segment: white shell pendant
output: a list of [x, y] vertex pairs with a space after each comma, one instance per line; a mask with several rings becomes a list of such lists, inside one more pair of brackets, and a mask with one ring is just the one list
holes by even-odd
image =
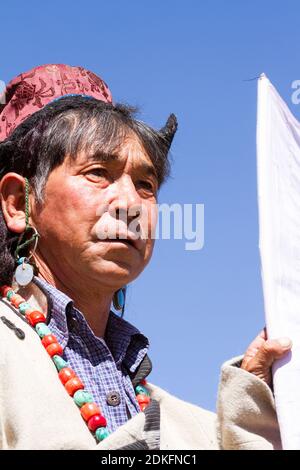
[[27, 263], [22, 263], [16, 268], [15, 273], [15, 279], [17, 283], [21, 286], [25, 286], [29, 284], [32, 280], [34, 275], [33, 266]]

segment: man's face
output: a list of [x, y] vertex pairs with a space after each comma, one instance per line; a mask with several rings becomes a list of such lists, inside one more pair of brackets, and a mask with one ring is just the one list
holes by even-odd
[[[104, 288], [117, 289], [135, 279], [149, 262], [153, 248], [156, 219], [156, 205], [157, 181], [153, 164], [136, 137], [132, 135], [126, 139], [120, 149], [111, 156], [102, 157], [98, 155], [91, 159], [82, 153], [75, 160], [67, 156], [62, 164], [51, 172], [46, 184], [43, 207], [33, 206], [32, 219], [40, 235], [38, 250], [44, 261], [56, 277], [62, 282], [82, 282], [93, 287], [98, 284]], [[139, 228], [142, 238], [136, 235]], [[124, 238], [116, 241], [117, 237]]]

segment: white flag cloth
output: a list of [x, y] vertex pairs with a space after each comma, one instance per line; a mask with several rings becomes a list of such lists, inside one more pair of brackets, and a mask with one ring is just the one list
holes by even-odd
[[276, 406], [284, 449], [300, 449], [300, 125], [266, 76], [262, 75], [258, 82], [257, 160], [260, 250], [266, 322], [269, 339], [287, 335], [293, 342], [292, 354], [282, 360], [276, 361], [273, 370], [274, 389]]

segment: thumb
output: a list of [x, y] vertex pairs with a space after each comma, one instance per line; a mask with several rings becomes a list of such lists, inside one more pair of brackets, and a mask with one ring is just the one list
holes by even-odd
[[273, 340], [267, 340], [263, 342], [255, 354], [251, 357], [245, 357], [245, 359], [242, 363], [241, 368], [244, 369], [260, 378], [266, 382], [267, 384], [271, 385], [271, 367], [274, 361], [282, 357], [291, 349], [292, 344], [291, 339], [284, 337]]
[[275, 340], [266, 340], [261, 346], [258, 351], [256, 355], [256, 361], [261, 364], [265, 368], [271, 367], [274, 361], [280, 358], [290, 349], [292, 344], [290, 339], [286, 337], [282, 337]]

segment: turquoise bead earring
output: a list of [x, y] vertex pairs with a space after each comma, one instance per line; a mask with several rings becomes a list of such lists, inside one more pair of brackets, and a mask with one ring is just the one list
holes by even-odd
[[121, 312], [121, 317], [125, 316], [124, 315], [125, 305], [126, 295], [126, 291], [127, 287], [126, 286], [116, 291], [113, 297], [113, 305], [115, 309], [119, 312]]

